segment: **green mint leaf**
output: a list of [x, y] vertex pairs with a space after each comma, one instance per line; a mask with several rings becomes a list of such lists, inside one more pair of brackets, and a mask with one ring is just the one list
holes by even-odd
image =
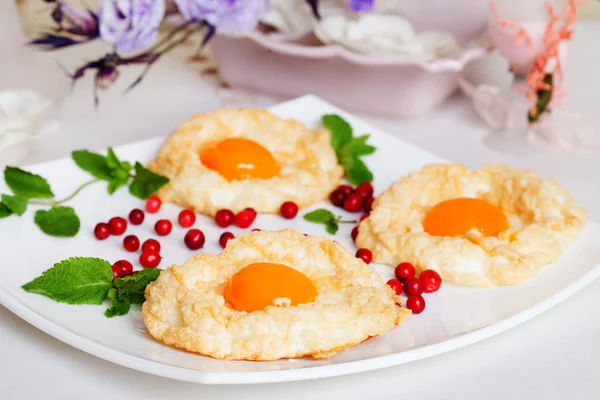
[[107, 153], [106, 160], [107, 164], [112, 171], [117, 171], [121, 170], [127, 173], [131, 172], [132, 166], [129, 162], [125, 161], [120, 161], [111, 146], [107, 149]]
[[2, 204], [10, 211], [15, 214], [19, 216], [23, 215], [26, 210], [27, 206], [27, 199], [23, 197], [17, 195], [13, 196], [2, 194], [1, 198], [2, 200]]
[[135, 163], [135, 170], [136, 176], [129, 186], [129, 190], [132, 195], [141, 199], [146, 199], [156, 192], [164, 185], [168, 183], [169, 179], [163, 176], [154, 173], [138, 162]]
[[372, 154], [376, 151], [375, 147], [367, 144], [367, 140], [369, 139], [369, 135], [365, 135], [353, 138], [352, 129], [348, 123], [340, 117], [336, 115], [326, 115], [322, 117], [322, 124], [332, 132], [332, 145], [335, 149], [338, 161], [344, 168], [346, 178], [351, 184], [356, 185], [365, 182], [372, 182], [374, 176], [360, 157], [367, 155]]
[[352, 129], [350, 125], [344, 119], [337, 115], [332, 114], [328, 115], [324, 115], [321, 120], [324, 127], [328, 129], [331, 133], [331, 142], [332, 146], [336, 152], [340, 150], [346, 143], [352, 139]]
[[355, 158], [351, 163], [349, 167], [346, 171], [346, 179], [353, 185], [358, 185], [364, 182], [373, 182], [373, 174], [368, 168], [362, 160]]
[[332, 219], [325, 224], [325, 228], [328, 233], [332, 235], [335, 235], [337, 232], [339, 228], [338, 221], [337, 219]]
[[120, 316], [125, 315], [130, 311], [131, 303], [128, 298], [121, 296], [116, 289], [112, 288], [108, 292], [107, 296], [112, 302], [112, 306], [105, 311], [105, 316], [109, 318], [116, 316]]
[[326, 209], [318, 209], [304, 215], [304, 219], [308, 221], [325, 225], [325, 228], [327, 232], [333, 235], [338, 231], [338, 218], [335, 217], [333, 213]]
[[41, 276], [22, 286], [25, 291], [38, 294], [44, 295], [58, 302], [63, 302], [71, 304], [101, 304], [107, 295], [112, 286], [113, 274], [109, 263], [105, 260], [94, 258], [70, 258], [56, 264], [51, 268], [43, 272]]
[[15, 167], [7, 166], [4, 172], [4, 176], [6, 183], [13, 192], [15, 194], [27, 198], [52, 198], [54, 195], [47, 181], [42, 177], [20, 169]]
[[121, 162], [114, 152], [114, 150], [110, 146], [107, 150], [106, 162], [110, 169], [113, 170], [121, 168]]
[[148, 284], [156, 280], [162, 271], [161, 269], [153, 268], [149, 268], [138, 272], [137, 274], [115, 279], [113, 283], [114, 287], [118, 290], [120, 296], [126, 296], [132, 304], [142, 304], [145, 300], [145, 289]]
[[0, 202], [0, 219], [5, 218], [13, 214], [12, 213], [12, 212], [7, 206]]
[[120, 161], [116, 155], [113, 149], [109, 147], [107, 151], [106, 161], [109, 169], [110, 169], [110, 177], [108, 180], [108, 185], [107, 189], [109, 194], [113, 194], [117, 190], [123, 186], [126, 185], [129, 180], [129, 174], [133, 166], [129, 162], [123, 161], [125, 162]]
[[99, 179], [108, 181], [112, 178], [111, 169], [108, 164], [106, 157], [100, 154], [93, 153], [86, 150], [78, 150], [72, 152], [72, 157], [77, 166]]
[[325, 224], [332, 220], [336, 219], [333, 213], [326, 209], [321, 208], [308, 213], [304, 215], [304, 219], [309, 222], [320, 223]]
[[108, 183], [107, 189], [108, 193], [112, 195], [115, 192], [120, 188], [126, 184], [128, 183], [129, 178], [128, 176], [125, 178], [117, 178], [111, 179]]
[[64, 237], [72, 237], [76, 235], [80, 228], [80, 221], [73, 208], [69, 207], [59, 206], [58, 207], [54, 207], [49, 210], [38, 210], [35, 214], [34, 221], [43, 232], [51, 236]]
[[358, 137], [354, 138], [349, 141], [341, 148], [340, 152], [346, 154], [354, 156], [362, 156], [371, 154], [375, 152], [376, 148], [366, 143], [370, 136], [371, 135], [365, 135]]

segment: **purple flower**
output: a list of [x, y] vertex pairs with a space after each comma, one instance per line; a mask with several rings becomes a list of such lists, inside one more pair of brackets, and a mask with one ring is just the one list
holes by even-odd
[[97, 74], [97, 85], [99, 89], [105, 89], [109, 87], [117, 80], [119, 76], [119, 72], [116, 66], [108, 65], [109, 66], [104, 66], [98, 69]]
[[[55, 11], [60, 13], [62, 18], [68, 22], [71, 26], [66, 28], [67, 33], [84, 36], [90, 39], [92, 39], [98, 36], [98, 18], [95, 13], [87, 9], [74, 7], [64, 1], [60, 1], [59, 4]], [[61, 21], [56, 21], [60, 23]]]
[[268, 0], [174, 0], [185, 20], [190, 21], [205, 21], [216, 28], [220, 32], [236, 34], [244, 33], [250, 31], [257, 25], [262, 14], [267, 10], [268, 4]]
[[363, 12], [370, 11], [373, 9], [374, 5], [374, 0], [350, 0], [350, 10], [354, 12]]
[[98, 10], [98, 14], [100, 22], [100, 36], [103, 41], [114, 45], [119, 52], [127, 53], [147, 48], [157, 36], [157, 31], [160, 24], [165, 15], [165, 0], [100, 0]]

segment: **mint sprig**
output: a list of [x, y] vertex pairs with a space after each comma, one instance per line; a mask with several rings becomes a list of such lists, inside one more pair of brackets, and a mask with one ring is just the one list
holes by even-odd
[[141, 199], [146, 199], [154, 193], [164, 185], [169, 182], [169, 179], [160, 175], [156, 174], [144, 167], [141, 163], [137, 162], [135, 165], [135, 176], [129, 187], [130, 194]]
[[106, 156], [85, 150], [77, 150], [72, 153], [72, 157], [76, 165], [96, 178], [82, 184], [70, 195], [60, 200], [56, 200], [47, 180], [40, 176], [16, 167], [6, 167], [4, 177], [8, 187], [13, 191], [13, 195], [2, 194], [0, 204], [0, 219], [13, 215], [21, 216], [26, 212], [28, 204], [34, 205], [49, 206], [50, 210], [38, 210], [35, 214], [34, 221], [43, 232], [49, 235], [59, 237], [72, 237], [78, 233], [80, 226], [80, 220], [73, 208], [59, 206], [75, 198], [86, 187], [99, 181], [107, 181], [107, 190], [109, 194], [128, 184], [130, 193], [138, 198], [145, 199], [153, 194], [170, 180], [152, 172], [138, 162], [135, 165], [135, 175], [130, 172], [134, 169], [131, 163], [119, 159], [112, 148], [108, 148]]
[[310, 222], [322, 224], [325, 226], [325, 230], [331, 235], [335, 235], [339, 229], [339, 223], [357, 223], [357, 220], [351, 221], [344, 221], [341, 216], [336, 216], [330, 211], [326, 209], [321, 208], [308, 213], [304, 215], [304, 219]]
[[107, 150], [106, 163], [110, 170], [111, 177], [108, 181], [108, 193], [112, 194], [121, 187], [127, 184], [130, 177], [130, 173], [132, 166], [129, 162], [125, 161], [121, 161], [116, 155], [110, 146]]
[[108, 294], [108, 298], [113, 301], [113, 306], [106, 310], [105, 315], [110, 318], [110, 317], [127, 314], [130, 308], [131, 304], [142, 304], [145, 300], [145, 290], [147, 285], [157, 279], [160, 274], [161, 270], [156, 268], [152, 269], [145, 269], [134, 275], [130, 275], [122, 278], [113, 279], [113, 287]]
[[372, 182], [373, 175], [362, 159], [363, 156], [373, 154], [376, 150], [376, 148], [368, 144], [369, 135], [354, 137], [352, 128], [347, 121], [337, 115], [331, 114], [322, 116], [322, 125], [331, 132], [331, 143], [336, 153], [338, 161], [344, 168], [346, 178], [352, 185], [357, 185], [363, 182]]
[[[170, 179], [154, 173], [138, 162], [135, 163], [135, 169], [130, 162], [120, 160], [115, 153], [112, 148], [108, 147], [106, 156], [84, 150], [77, 150], [72, 153], [72, 157], [78, 166], [98, 179], [108, 182], [107, 190], [109, 194], [113, 194], [118, 189], [128, 184], [130, 193], [136, 197], [146, 199], [156, 192], [164, 185], [168, 183]], [[135, 174], [130, 173], [134, 168]]]
[[30, 282], [21, 287], [28, 292], [44, 295], [56, 301], [71, 304], [101, 304], [106, 298], [113, 303], [105, 312], [105, 316], [110, 318], [116, 316], [128, 314], [131, 304], [142, 304], [145, 300], [144, 293], [147, 285], [157, 279], [162, 270], [158, 269], [147, 269], [140, 271], [134, 275], [113, 279], [113, 273], [109, 262], [101, 259], [77, 257], [61, 261]]

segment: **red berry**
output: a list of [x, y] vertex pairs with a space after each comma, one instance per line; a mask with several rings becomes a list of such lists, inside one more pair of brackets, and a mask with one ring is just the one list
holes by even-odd
[[147, 239], [142, 245], [142, 252], [154, 252], [159, 253], [161, 249], [161, 245], [160, 244], [157, 240], [153, 239]]
[[356, 253], [356, 257], [361, 259], [366, 263], [368, 264], [371, 263], [372, 259], [372, 253], [370, 250], [363, 248], [359, 248]]
[[205, 236], [201, 230], [197, 229], [191, 229], [185, 234], [184, 241], [187, 247], [191, 250], [197, 250], [203, 247], [205, 240]]
[[124, 218], [120, 217], [114, 217], [109, 220], [108, 224], [110, 228], [110, 233], [117, 236], [122, 234], [126, 231], [127, 227], [127, 222]]
[[363, 202], [363, 198], [359, 195], [355, 193], [354, 193], [352, 194], [351, 194], [344, 200], [343, 207], [346, 211], [352, 212], [356, 212], [360, 210], [362, 208]]
[[246, 207], [244, 211], [246, 211], [250, 213], [255, 218], [257, 215], [257, 213], [255, 209], [248, 207], [247, 209]]
[[131, 224], [135, 225], [139, 225], [143, 223], [145, 216], [144, 212], [142, 210], [138, 209], [133, 209], [129, 214], [129, 220]]
[[165, 236], [169, 234], [170, 233], [172, 229], [172, 225], [171, 221], [165, 219], [161, 219], [156, 222], [155, 226], [155, 230], [157, 234], [161, 236]]
[[402, 283], [396, 279], [391, 279], [387, 281], [387, 284], [395, 291], [397, 295], [400, 295], [402, 292]]
[[219, 243], [222, 248], [225, 248], [227, 244], [227, 242], [235, 237], [233, 233], [229, 232], [225, 232], [223, 233], [222, 233], [219, 239]]
[[108, 224], [104, 223], [98, 223], [94, 229], [94, 233], [95, 237], [99, 240], [103, 240], [107, 238], [110, 234], [110, 228]]
[[369, 197], [364, 200], [364, 202], [363, 207], [365, 212], [370, 213], [372, 209], [373, 201], [374, 203], [375, 199], [374, 197]]
[[113, 265], [111, 267], [113, 274], [113, 278], [120, 278], [122, 276], [121, 273], [121, 268], [117, 266]]
[[398, 265], [395, 269], [395, 275], [398, 280], [402, 282], [406, 281], [406, 280], [414, 277], [415, 275], [415, 269], [413, 265], [409, 263], [405, 262], [403, 262]]
[[218, 211], [215, 216], [215, 221], [218, 226], [223, 228], [229, 226], [233, 223], [235, 217], [234, 213], [231, 210], [225, 209]]
[[359, 221], [361, 222], [362, 221], [368, 217], [369, 217], [369, 213], [366, 213], [361, 216]]
[[162, 203], [159, 197], [155, 195], [153, 195], [148, 198], [146, 202], [146, 206], [145, 207], [147, 212], [151, 213], [155, 213], [158, 212], [161, 207]]
[[354, 190], [351, 186], [347, 185], [340, 185], [336, 190], [340, 191], [340, 192], [344, 193], [345, 196], [347, 196], [354, 192]]
[[137, 236], [133, 235], [129, 235], [124, 238], [123, 242], [123, 246], [126, 250], [130, 252], [134, 252], [138, 250], [140, 246], [140, 242]]
[[142, 252], [139, 258], [139, 261], [141, 265], [145, 268], [153, 268], [157, 267], [160, 263], [161, 259], [161, 256], [156, 252]]
[[280, 210], [282, 217], [286, 218], [287, 219], [291, 219], [295, 218], [298, 212], [298, 208], [297, 204], [291, 201], [286, 201], [281, 205]]
[[363, 182], [358, 186], [354, 192], [355, 193], [366, 199], [372, 197], [374, 190], [372, 185], [368, 182]]
[[352, 240], [355, 241], [357, 236], [358, 236], [359, 230], [358, 231], [359, 227], [357, 226], [355, 227], [354, 227], [351, 233]]
[[426, 303], [424, 299], [421, 295], [416, 295], [412, 296], [409, 296], [406, 303], [406, 307], [411, 310], [413, 314], [419, 314], [425, 309], [426, 305]]
[[196, 220], [196, 216], [194, 212], [188, 209], [184, 210], [182, 210], [179, 214], [178, 219], [179, 225], [185, 228], [191, 227], [194, 224]]
[[413, 277], [408, 279], [404, 282], [403, 289], [404, 293], [408, 296], [412, 296], [421, 295], [423, 292], [423, 286], [421, 282], [418, 278]]
[[133, 266], [129, 261], [125, 260], [120, 260], [116, 262], [115, 262], [112, 267], [117, 267], [120, 271], [121, 276], [125, 276], [130, 275], [133, 273]]
[[347, 196], [344, 192], [339, 190], [340, 189], [336, 189], [330, 194], [329, 198], [331, 203], [336, 206], [341, 207], [343, 206], [344, 200], [345, 200]]
[[238, 227], [243, 228], [248, 228], [253, 222], [256, 216], [256, 212], [254, 210], [250, 209], [246, 209], [242, 211], [241, 211], [235, 215], [235, 223]]
[[419, 280], [420, 280], [424, 289], [424, 292], [429, 293], [436, 292], [440, 288], [442, 281], [441, 277], [437, 272], [433, 270], [428, 269], [421, 272], [419, 276]]

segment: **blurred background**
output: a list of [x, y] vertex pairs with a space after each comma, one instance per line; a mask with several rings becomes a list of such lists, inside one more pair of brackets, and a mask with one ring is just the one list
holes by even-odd
[[[42, 27], [50, 23], [50, 16], [48, 12], [43, 12], [50, 7], [42, 1], [38, 0], [15, 0], [18, 4], [22, 22], [26, 35], [31, 36]], [[600, 1], [596, 0], [589, 0], [581, 6], [579, 13], [579, 19], [593, 19], [600, 20]], [[69, 3], [78, 4], [83, 4], [94, 9], [98, 0], [73, 0]]]

